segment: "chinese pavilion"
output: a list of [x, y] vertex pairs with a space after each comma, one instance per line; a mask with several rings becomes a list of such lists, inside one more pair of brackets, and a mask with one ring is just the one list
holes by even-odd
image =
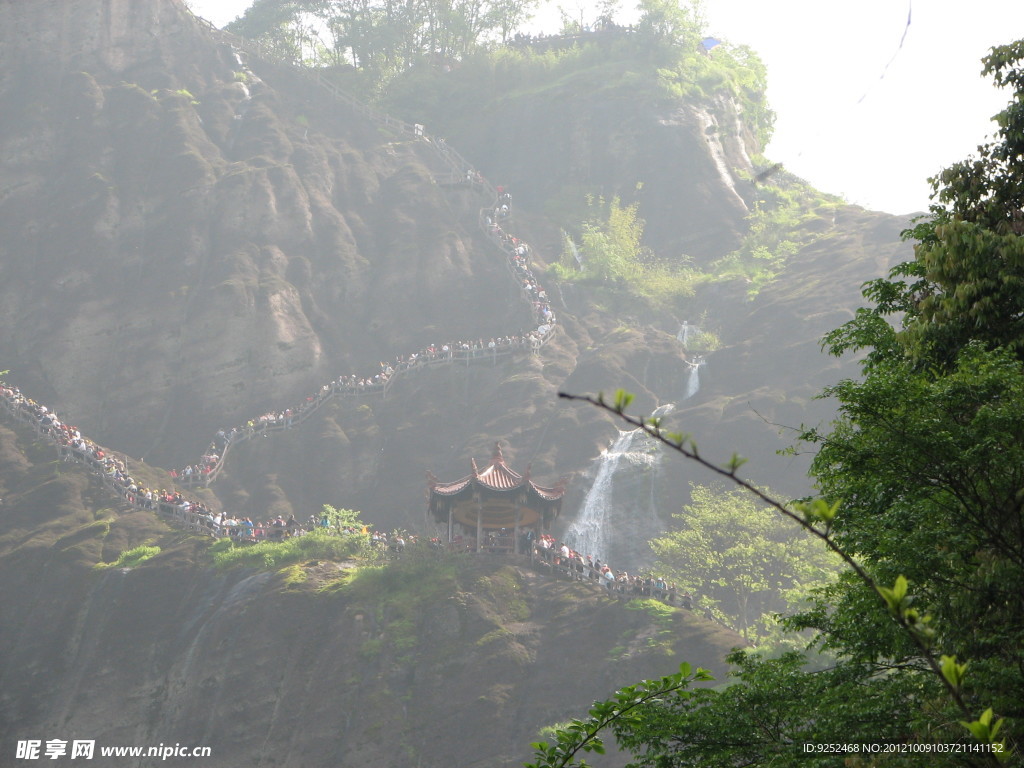
[[431, 472], [427, 472], [429, 491], [428, 514], [438, 523], [447, 524], [448, 542], [452, 543], [457, 536], [465, 535], [474, 541], [473, 547], [477, 552], [485, 550], [509, 552], [521, 552], [520, 535], [531, 530], [534, 537], [547, 530], [560, 511], [565, 488], [564, 477], [553, 488], [539, 486], [530, 479], [530, 467], [523, 476], [508, 467], [501, 452], [500, 445], [496, 443], [489, 465], [480, 470], [472, 458], [472, 474], [454, 482], [442, 483]]

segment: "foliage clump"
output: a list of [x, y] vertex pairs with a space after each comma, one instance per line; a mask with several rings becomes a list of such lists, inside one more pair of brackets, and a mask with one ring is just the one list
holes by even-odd
[[683, 591], [696, 595], [696, 606], [740, 634], [749, 642], [760, 644], [779, 635], [775, 614], [787, 614], [806, 604], [806, 598], [811, 588], [822, 586], [833, 578], [840, 564], [837, 558], [799, 526], [789, 521], [779, 521], [777, 513], [740, 489], [728, 491], [700, 485], [692, 487], [690, 504], [673, 517], [675, 523], [671, 532], [650, 542], [657, 558], [656, 569]]
[[208, 548], [215, 565], [220, 568], [249, 567], [272, 569], [307, 560], [318, 560], [341, 561], [357, 558], [364, 560], [374, 559], [379, 553], [371, 548], [365, 527], [358, 511], [340, 508], [325, 503], [322, 509], [320, 524], [312, 531], [300, 536], [293, 536], [277, 541], [268, 540], [257, 542], [235, 542], [230, 539], [221, 539]]
[[443, 604], [458, 592], [461, 558], [421, 546], [406, 549], [401, 559], [390, 562], [358, 567], [338, 590], [356, 605], [371, 611], [376, 625], [383, 629], [381, 638], [372, 638], [363, 649], [364, 657], [375, 656], [386, 651], [404, 660], [418, 646], [422, 626], [439, 604]]
[[320, 560], [343, 561], [369, 552], [365, 534], [337, 535], [321, 531], [315, 531], [306, 535], [289, 538], [282, 541], [264, 541], [252, 544], [234, 544], [227, 539], [214, 545], [210, 550], [214, 563], [218, 568], [249, 567], [272, 569], [307, 560]]
[[329, 70], [345, 80], [345, 87], [366, 97], [385, 97], [388, 109], [440, 127], [464, 112], [484, 108], [479, 99], [495, 102], [531, 93], [583, 89], [591, 93], [627, 87], [633, 95], [657, 101], [685, 99], [711, 105], [725, 94], [741, 105], [745, 120], [764, 146], [770, 138], [774, 118], [765, 96], [765, 67], [747, 46], [719, 45], [711, 57], [703, 52], [704, 20], [697, 3], [687, 8], [669, 0], [642, 0], [637, 24], [627, 29], [614, 22], [614, 4], [608, 4], [593, 24], [563, 16], [562, 35], [524, 43], [530, 36], [515, 37], [537, 5], [537, 0], [486, 0], [479, 2], [396, 4], [372, 1], [356, 4], [342, 0], [259, 0], [226, 29], [256, 41], [273, 56], [291, 63]]
[[111, 563], [97, 563], [95, 567], [99, 569], [112, 568], [132, 568], [140, 565], [147, 560], [157, 555], [161, 552], [161, 548], [158, 546], [141, 545], [136, 547], [123, 551], [115, 561]]
[[837, 206], [837, 199], [823, 199], [814, 194], [806, 185], [793, 179], [786, 178], [777, 183], [759, 183], [758, 197], [746, 219], [747, 229], [739, 248], [712, 263], [708, 270], [714, 281], [741, 280], [747, 287], [747, 296], [752, 298], [784, 272], [791, 258], [803, 248], [824, 236], [820, 226], [815, 226], [825, 213]]
[[[997, 116], [997, 141], [933, 179], [935, 205], [905, 236], [916, 239], [915, 258], [868, 285], [864, 295], [873, 303], [825, 339], [831, 354], [862, 353], [862, 378], [846, 380], [824, 391], [839, 402], [839, 417], [829, 430], [805, 430], [802, 437], [817, 449], [811, 470], [821, 497], [789, 506], [768, 498], [738, 475], [739, 457], [721, 468], [703, 459], [688, 436], [663, 434], [656, 419], [640, 424], [684, 455], [771, 502], [781, 514], [796, 519], [843, 558], [849, 569], [835, 582], [811, 593], [812, 607], [788, 619], [788, 627], [816, 632], [813, 646], [826, 649], [836, 661], [826, 670], [812, 671], [800, 653], [769, 659], [741, 651], [731, 657], [737, 682], [725, 689], [653, 697], [633, 719], [616, 719], [612, 710], [583, 734], [609, 727], [639, 766], [834, 765], [841, 760], [866, 764], [950, 766], [1020, 764], [1024, 737], [1024, 591], [1024, 345], [1021, 341], [1024, 319], [1024, 214], [1024, 41], [992, 49], [984, 71], [1015, 90], [1010, 106]], [[558, 745], [537, 744], [538, 766], [571, 766], [584, 743], [579, 727], [571, 725], [557, 732]], [[622, 416], [631, 396], [620, 392], [612, 405], [602, 398], [592, 401]], [[819, 748], [828, 745], [849, 745], [840, 753]]]
[[692, 296], [700, 275], [696, 270], [657, 259], [653, 253], [642, 244], [644, 222], [638, 215], [638, 203], [623, 205], [618, 196], [608, 200], [587, 196], [587, 207], [590, 214], [579, 226], [579, 243], [570, 235], [566, 233], [562, 259], [550, 268], [551, 275], [560, 280], [578, 283], [607, 291], [627, 294], [658, 307], [679, 308], [680, 301]]

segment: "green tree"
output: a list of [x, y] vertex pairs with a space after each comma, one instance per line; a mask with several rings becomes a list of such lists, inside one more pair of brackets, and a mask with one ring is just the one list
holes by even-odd
[[419, 64], [464, 58], [481, 47], [486, 40], [498, 37], [504, 42], [529, 16], [540, 0], [331, 0], [256, 0], [243, 17], [227, 26], [229, 31], [264, 43], [279, 56], [295, 63], [322, 64], [321, 53], [333, 64], [349, 64], [366, 72], [378, 83]]
[[[869, 687], [857, 686], [851, 696], [851, 683], [858, 683], [867, 670], [847, 665], [806, 674], [804, 657], [794, 651], [773, 659], [735, 650], [727, 659], [734, 667], [731, 686], [720, 689], [697, 688], [689, 698], [667, 697], [643, 706], [632, 724], [611, 726], [620, 746], [634, 754], [631, 766], [654, 768], [691, 765], [712, 768], [761, 765], [830, 768], [839, 764], [836, 753], [805, 753], [803, 744], [863, 744], [882, 741], [896, 744], [905, 737], [905, 719], [891, 717], [891, 711], [909, 698], [905, 679], [887, 676]], [[918, 756], [912, 757], [917, 765], [923, 765]]]
[[507, 43], [515, 31], [532, 18], [533, 12], [540, 4], [540, 0], [492, 0], [486, 17], [489, 23], [487, 27], [499, 31], [501, 43]]
[[[642, 244], [644, 221], [637, 216], [638, 203], [624, 206], [617, 195], [610, 200], [588, 197], [587, 204], [592, 213], [581, 226], [580, 244], [578, 251], [582, 266], [582, 278], [617, 284], [627, 283], [642, 273], [644, 266], [650, 258], [650, 253]], [[567, 243], [563, 261], [575, 265], [575, 254], [571, 253], [571, 246]]]
[[259, 41], [268, 47], [277, 57], [293, 63], [300, 63], [302, 47], [301, 42], [303, 36], [300, 21], [303, 6], [294, 0], [255, 0], [242, 16], [226, 26], [226, 30], [240, 36]]
[[[1020, 764], [1024, 724], [1024, 385], [1021, 326], [1021, 210], [1024, 194], [1024, 41], [996, 49], [985, 60], [985, 72], [1015, 89], [1012, 104], [997, 117], [997, 142], [979, 150], [979, 158], [955, 166], [934, 179], [936, 206], [908, 235], [918, 239], [914, 260], [867, 286], [865, 294], [874, 304], [827, 338], [826, 347], [835, 356], [852, 350], [865, 354], [861, 379], [843, 381], [825, 392], [839, 402], [840, 416], [829, 431], [808, 430], [803, 436], [818, 449], [811, 469], [823, 498], [801, 507], [808, 525], [843, 555], [852, 572], [816, 592], [813, 608], [788, 621], [793, 629], [813, 629], [838, 661], [826, 674], [808, 671], [795, 656], [764, 662], [748, 655], [733, 655], [740, 679], [732, 687], [683, 700], [668, 696], [650, 702], [631, 723], [608, 725], [644, 766], [808, 764], [791, 749], [797, 741], [850, 743], [850, 737], [909, 745], [958, 744], [962, 750], [885, 756], [886, 765], [949, 765]], [[717, 470], [758, 493], [736, 475], [739, 459]], [[679, 435], [672, 444], [695, 460], [700, 455]], [[876, 737], [860, 729], [863, 722], [877, 724]], [[629, 399], [620, 396], [611, 409], [621, 413]]]
[[[931, 615], [933, 649], [970, 661], [970, 686], [961, 693], [972, 712], [991, 707], [1007, 718], [1008, 732], [1018, 737], [1024, 699], [1024, 598], [1024, 532], [1021, 513], [1024, 485], [1024, 366], [1009, 349], [989, 350], [972, 343], [954, 358], [952, 371], [918, 370], [914, 358], [897, 355], [876, 362], [862, 381], [845, 381], [826, 391], [840, 400], [842, 417], [828, 435], [807, 434], [820, 447], [812, 469], [826, 498], [843, 499], [843, 509], [834, 522], [834, 539], [847, 551], [856, 553], [878, 583], [889, 584], [901, 577], [910, 582], [917, 608]], [[817, 608], [792, 620], [792, 626], [816, 629], [824, 646], [846, 658], [916, 678], [926, 667], [920, 648], [883, 615], [870, 609], [876, 599], [866, 585], [848, 578], [816, 595]], [[933, 706], [932, 730], [955, 736], [941, 725], [956, 717], [948, 708]]]
[[777, 513], [741, 489], [725, 491], [704, 486], [693, 486], [690, 504], [674, 517], [677, 530], [649, 542], [657, 557], [657, 570], [667, 575], [680, 589], [694, 594], [698, 606], [738, 632], [749, 642], [760, 642], [775, 634], [774, 614], [791, 612], [801, 605], [812, 587], [822, 585], [834, 575], [840, 564], [839, 560], [795, 522], [778, 519]]
[[703, 15], [700, 1], [691, 2], [689, 7], [684, 7], [679, 0], [640, 0], [636, 6], [641, 14], [637, 25], [639, 32], [661, 39], [667, 40], [688, 49], [695, 49], [700, 38], [703, 25]]
[[364, 528], [364, 523], [361, 519], [359, 511], [342, 508], [336, 508], [329, 504], [324, 504], [322, 508], [321, 517], [321, 526], [325, 518], [327, 522], [326, 528], [335, 532], [339, 531], [343, 528], [350, 527]]
[[987, 348], [1006, 347], [1024, 358], [1024, 229], [1024, 68], [1024, 40], [994, 49], [985, 60], [984, 74], [991, 75], [999, 86], [1015, 88], [1014, 102], [996, 117], [998, 141], [978, 148], [978, 155], [950, 167], [931, 180], [937, 202], [909, 234], [916, 240], [914, 261], [898, 266], [887, 280], [878, 280], [868, 286], [868, 295], [876, 304], [876, 309], [863, 311], [862, 323], [837, 333], [832, 343], [846, 341], [848, 346], [857, 346], [860, 333], [885, 316], [903, 313], [905, 320], [897, 340], [920, 365], [950, 366], [962, 348], [972, 342], [980, 342]]

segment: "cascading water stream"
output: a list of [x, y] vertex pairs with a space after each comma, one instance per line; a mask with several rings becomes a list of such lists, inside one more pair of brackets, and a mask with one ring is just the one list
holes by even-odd
[[573, 255], [579, 269], [583, 269], [584, 265], [578, 249], [572, 237], [563, 229], [561, 232], [564, 242], [568, 247]]
[[706, 363], [702, 356], [696, 356], [693, 360], [688, 362], [689, 368], [687, 375], [685, 387], [682, 399], [686, 400], [694, 396], [699, 390], [700, 385], [699, 374], [699, 368]]
[[[640, 429], [620, 432], [617, 439], [597, 458], [592, 483], [573, 521], [566, 530], [564, 538], [569, 546], [584, 555], [590, 555], [605, 562], [619, 555], [637, 554], [635, 540], [644, 541], [659, 533], [661, 524], [657, 508], [656, 480], [660, 454], [657, 444]], [[676, 338], [688, 352], [688, 368], [679, 397], [681, 402], [694, 397], [700, 389], [700, 369], [706, 362], [704, 355], [695, 354], [689, 348], [691, 341], [700, 342], [702, 329], [685, 321], [681, 325]], [[666, 404], [654, 411], [653, 416], [664, 416], [676, 408], [673, 404]]]
[[[591, 555], [605, 562], [611, 556], [610, 535], [616, 510], [632, 516], [630, 526], [656, 521], [656, 498], [653, 492], [643, 495], [627, 492], [629, 504], [617, 504], [614, 495], [615, 486], [624, 484], [616, 482], [616, 476], [639, 469], [643, 473], [652, 474], [660, 460], [660, 453], [647, 437], [643, 430], [639, 428], [631, 431], [620, 431], [617, 439], [598, 458], [593, 482], [583, 501], [575, 520], [566, 531], [565, 539], [573, 549], [585, 555]], [[666, 404], [655, 410], [653, 416], [663, 416], [675, 409], [673, 404]]]
[[683, 344], [684, 348], [688, 348], [691, 334], [697, 335], [701, 333], [699, 327], [691, 325], [686, 321], [683, 321], [677, 334], [677, 340]]

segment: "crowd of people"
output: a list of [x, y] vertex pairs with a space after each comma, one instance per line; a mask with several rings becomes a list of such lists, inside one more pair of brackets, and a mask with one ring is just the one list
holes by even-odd
[[531, 310], [536, 327], [532, 330], [511, 335], [433, 343], [412, 353], [397, 356], [390, 362], [380, 361], [378, 370], [362, 376], [351, 374], [339, 376], [293, 407], [265, 413], [238, 426], [220, 429], [199, 460], [170, 472], [173, 482], [188, 487], [207, 485], [215, 480], [224, 462], [229, 446], [248, 439], [291, 428], [303, 422], [325, 402], [335, 396], [383, 395], [396, 378], [405, 373], [437, 364], [460, 362], [468, 364], [490, 360], [525, 348], [537, 353], [549, 337], [556, 323], [556, 317], [547, 293], [539, 283], [530, 267], [531, 248], [525, 241], [506, 232], [498, 223], [499, 217], [507, 223], [511, 215], [511, 195], [504, 187], [498, 186], [494, 204], [480, 213], [481, 228], [506, 256], [506, 263]]
[[607, 589], [609, 593], [653, 598], [688, 609], [692, 609], [692, 596], [687, 593], [680, 593], [675, 584], [649, 572], [631, 574], [625, 570], [616, 570], [589, 554], [584, 555], [570, 548], [566, 542], [557, 540], [548, 533], [532, 540], [532, 557], [544, 566], [561, 575], [580, 581], [594, 582]]
[[[364, 536], [370, 546], [392, 558], [399, 558], [411, 547], [427, 546], [432, 551], [474, 552], [475, 541], [459, 537], [448, 545], [437, 537], [425, 539], [407, 531], [396, 529], [389, 532], [358, 525], [334, 525], [326, 514], [312, 515], [303, 524], [293, 515], [275, 517], [261, 521], [223, 511], [215, 511], [200, 501], [188, 498], [178, 490], [148, 487], [137, 481], [130, 472], [127, 458], [119, 456], [84, 436], [78, 428], [61, 420], [53, 410], [28, 398], [17, 388], [0, 383], [0, 403], [15, 420], [32, 426], [38, 435], [54, 444], [63, 460], [82, 463], [128, 504], [136, 508], [165, 513], [193, 532], [243, 543], [281, 541], [317, 530], [348, 536]], [[530, 553], [531, 559], [550, 574], [599, 584], [613, 594], [651, 597], [685, 608], [692, 608], [691, 595], [679, 594], [674, 584], [651, 574], [631, 574], [624, 570], [617, 571], [589, 555], [583, 555], [546, 533], [535, 538], [532, 531], [523, 532], [522, 551]], [[499, 534], [490, 533], [482, 552], [508, 552], [513, 548]]]
[[174, 490], [150, 488], [136, 481], [129, 470], [126, 458], [118, 456], [83, 435], [77, 427], [63, 421], [50, 408], [24, 396], [18, 388], [0, 383], [0, 401], [15, 420], [32, 425], [38, 435], [49, 440], [57, 447], [60, 457], [66, 461], [76, 461], [88, 465], [97, 476], [128, 503], [139, 508], [169, 512], [193, 525], [207, 527], [212, 533], [213, 527], [205, 524], [212, 519], [212, 512], [201, 502], [185, 498], [179, 491]]
[[506, 255], [507, 263], [514, 278], [520, 286], [525, 300], [530, 306], [540, 334], [545, 335], [555, 323], [556, 319], [547, 293], [541, 286], [530, 268], [531, 248], [525, 241], [505, 231], [501, 224], [507, 225], [511, 214], [511, 194], [499, 185], [497, 203], [493, 208], [483, 209], [480, 216], [482, 227], [489, 237]]
[[[32, 426], [38, 436], [54, 444], [62, 460], [84, 464], [126, 503], [137, 508], [161, 512], [176, 518], [191, 530], [218, 538], [226, 537], [239, 542], [278, 541], [294, 536], [300, 536], [318, 528], [327, 529], [331, 526], [326, 517], [311, 516], [306, 524], [302, 524], [291, 514], [286, 520], [282, 515], [262, 521], [213, 510], [201, 501], [187, 498], [180, 490], [149, 487], [136, 480], [129, 470], [127, 458], [119, 456], [84, 436], [78, 428], [61, 420], [53, 410], [26, 397], [19, 388], [0, 383], [0, 401], [8, 413], [18, 422]], [[366, 533], [368, 542], [387, 547], [390, 541], [387, 533], [369, 531], [352, 526], [343, 526], [330, 529], [336, 533], [348, 535]]]

